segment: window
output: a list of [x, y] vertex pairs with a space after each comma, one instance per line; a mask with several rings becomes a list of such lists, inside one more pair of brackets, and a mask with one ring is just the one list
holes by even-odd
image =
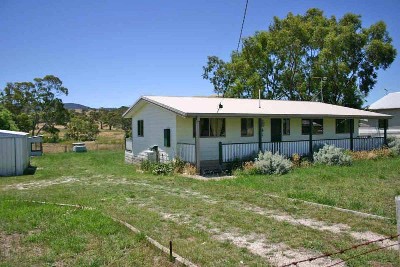
[[[351, 120], [349, 119], [336, 119], [336, 134], [350, 133], [351, 124]], [[354, 134], [354, 123], [353, 125], [352, 131]]]
[[164, 146], [166, 147], [170, 147], [170, 129], [164, 129]]
[[290, 119], [287, 118], [282, 120], [283, 125], [282, 130], [283, 128], [283, 135], [290, 135]]
[[[323, 119], [312, 119], [312, 134], [319, 135], [319, 134], [323, 134]], [[310, 132], [310, 128], [309, 119], [302, 119], [302, 134], [304, 135], [308, 135]]]
[[386, 129], [387, 127], [388, 123], [387, 125], [387, 120], [385, 119], [379, 119], [378, 121], [378, 125], [379, 129], [384, 129], [385, 127], [385, 123], [386, 125]]
[[241, 121], [241, 136], [243, 137], [247, 137], [254, 136], [254, 119], [252, 118], [242, 118]]
[[[225, 137], [225, 119], [223, 118], [201, 118], [200, 121], [200, 137]], [[194, 117], [193, 122], [193, 137], [197, 136], [196, 135], [196, 120]]]
[[144, 135], [144, 121], [142, 120], [138, 120], [137, 123], [137, 134], [139, 137], [143, 137]]

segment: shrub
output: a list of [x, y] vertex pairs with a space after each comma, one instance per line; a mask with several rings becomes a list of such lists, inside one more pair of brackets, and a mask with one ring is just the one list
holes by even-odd
[[292, 165], [291, 161], [287, 159], [283, 156], [278, 154], [278, 153], [273, 154], [272, 152], [267, 151], [264, 153], [260, 152], [257, 159], [255, 160], [254, 167], [254, 172], [258, 174], [284, 174], [290, 171], [292, 167]]
[[196, 166], [192, 165], [194, 164], [187, 163], [184, 165], [183, 172], [184, 173], [190, 175], [195, 175], [196, 173]]
[[400, 155], [400, 139], [398, 138], [393, 138], [393, 137], [388, 139], [388, 144], [389, 150], [390, 150], [392, 154], [397, 156]]
[[300, 167], [301, 165], [301, 156], [297, 153], [296, 153], [292, 155], [292, 162], [294, 167]]
[[391, 156], [392, 155], [392, 151], [391, 150], [387, 148], [382, 148], [384, 149], [377, 149], [369, 151], [359, 151], [349, 152], [353, 160], [374, 160], [380, 158], [386, 158]]
[[343, 149], [335, 147], [336, 146], [330, 145], [324, 145], [318, 152], [314, 152], [313, 156], [315, 164], [336, 165], [351, 165], [352, 161], [351, 156], [345, 153]]
[[154, 175], [168, 175], [173, 173], [174, 169], [174, 164], [171, 162], [167, 162], [169, 163], [158, 163], [154, 164], [154, 165], [151, 171]]

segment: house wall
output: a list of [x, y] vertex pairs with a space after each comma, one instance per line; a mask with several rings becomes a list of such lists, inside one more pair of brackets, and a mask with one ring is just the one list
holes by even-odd
[[[374, 110], [374, 112], [382, 113], [384, 114], [391, 115], [394, 117], [390, 119], [388, 121], [388, 129], [399, 129], [400, 131], [400, 109], [389, 109], [385, 110]], [[366, 123], [369, 127], [378, 128], [378, 119], [368, 119], [368, 121], [366, 121]]]
[[27, 136], [18, 136], [16, 137], [4, 137], [0, 138], [0, 176], [7, 176], [22, 175], [24, 171], [28, 166], [30, 157], [29, 154]]
[[[132, 151], [135, 156], [144, 157], [143, 151], [148, 150], [150, 146], [159, 145], [160, 157], [161, 160], [170, 160], [175, 157], [176, 139], [176, 115], [151, 103], [147, 103], [138, 111], [132, 119], [132, 133], [133, 147]], [[170, 129], [171, 147], [164, 147], [164, 129]], [[142, 137], [138, 136], [137, 123], [138, 120], [144, 120], [144, 136]]]
[[[254, 118], [254, 136], [250, 137], [241, 137], [241, 118], [226, 118], [226, 137], [200, 137], [200, 146], [201, 160], [217, 160], [219, 156], [218, 145], [219, 142], [226, 143], [243, 143], [258, 142], [258, 118]], [[176, 138], [177, 142], [194, 144], [195, 140], [193, 137], [193, 118], [185, 118], [178, 115], [176, 120], [177, 134]], [[335, 118], [324, 118], [324, 133], [321, 135], [313, 135], [313, 140], [328, 139], [334, 139], [349, 138], [349, 134], [336, 134], [336, 123]], [[309, 136], [301, 134], [301, 118], [290, 118], [290, 135], [282, 135], [282, 141], [287, 141], [308, 140]], [[262, 137], [262, 142], [271, 142], [271, 118], [263, 118]], [[356, 119], [354, 123], [355, 129], [354, 137], [358, 137], [358, 119]]]

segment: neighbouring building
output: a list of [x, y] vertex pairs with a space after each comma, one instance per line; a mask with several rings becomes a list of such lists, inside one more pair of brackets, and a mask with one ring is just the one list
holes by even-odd
[[28, 137], [28, 133], [22, 132], [10, 131], [4, 130], [0, 130], [0, 176], [13, 176], [22, 175], [29, 165], [31, 156], [38, 156], [42, 154], [42, 137]]
[[[395, 93], [390, 93], [373, 103], [367, 109], [374, 112], [383, 113], [394, 116], [388, 122], [388, 126], [387, 133], [390, 135], [395, 135], [400, 136], [400, 92], [393, 92]], [[383, 136], [384, 126], [384, 120], [380, 119], [374, 119], [370, 119], [364, 120], [360, 123], [360, 135], [379, 136]]]

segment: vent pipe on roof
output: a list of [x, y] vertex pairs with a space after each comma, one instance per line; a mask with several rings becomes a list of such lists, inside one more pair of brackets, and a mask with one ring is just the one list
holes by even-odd
[[261, 108], [261, 89], [259, 89], [259, 108]]

